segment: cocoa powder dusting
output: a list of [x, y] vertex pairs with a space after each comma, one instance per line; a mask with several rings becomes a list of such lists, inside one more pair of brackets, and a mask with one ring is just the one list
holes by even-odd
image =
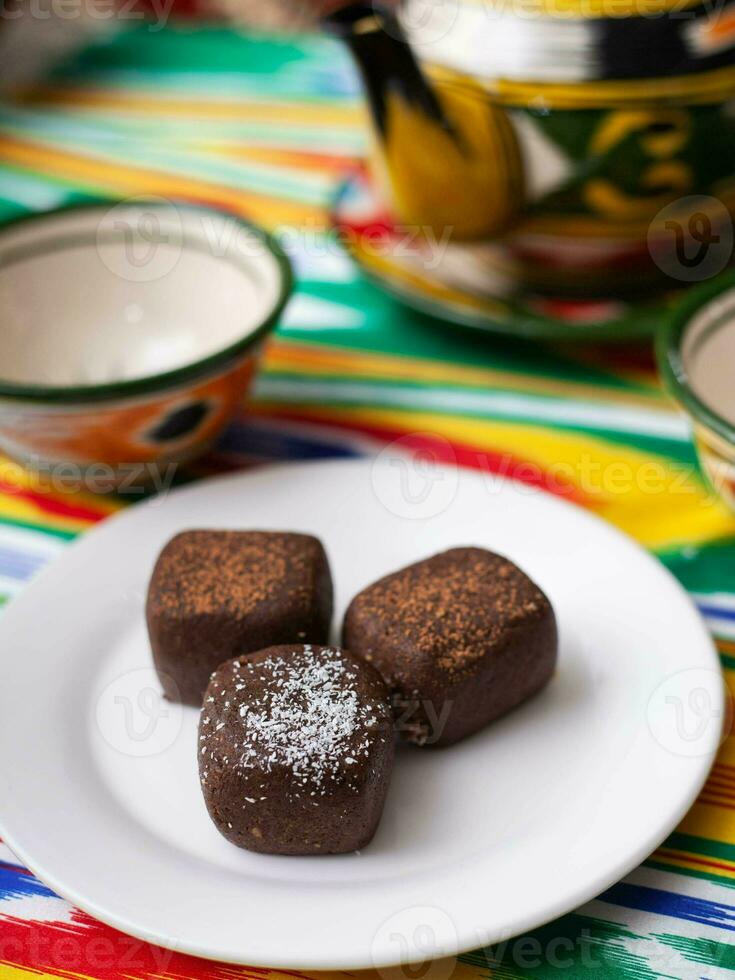
[[485, 654], [489, 646], [498, 641], [508, 628], [543, 614], [549, 601], [522, 571], [502, 557], [480, 549], [454, 549], [395, 573], [374, 584], [358, 598], [361, 614], [379, 616], [387, 638], [394, 632], [422, 653], [431, 656], [435, 664], [448, 673], [462, 672]]
[[[246, 540], [241, 532], [191, 532], [170, 544], [165, 580], [160, 583], [156, 599], [162, 609], [183, 610], [190, 615], [207, 615], [227, 610], [239, 616], [247, 615], [260, 604], [275, 597], [287, 576], [292, 583], [291, 595], [296, 599], [300, 594], [306, 601], [310, 587], [311, 555], [305, 553], [301, 536], [264, 532], [249, 532]], [[206, 535], [206, 548], [201, 547], [200, 534]]]

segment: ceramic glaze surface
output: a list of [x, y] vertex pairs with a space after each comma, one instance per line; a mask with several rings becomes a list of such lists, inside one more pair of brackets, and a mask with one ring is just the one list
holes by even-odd
[[394, 222], [456, 242], [493, 242], [501, 250], [503, 265], [513, 268], [519, 287], [557, 298], [635, 299], [662, 293], [691, 281], [681, 263], [667, 208], [677, 207], [676, 222], [684, 230], [695, 215], [705, 210], [715, 236], [730, 233], [735, 205], [735, 21], [733, 0], [714, 11], [707, 3], [687, 2], [683, 12], [673, 0], [589, 0], [553, 0], [508, 4], [466, 0], [432, 7], [409, 0], [399, 18], [386, 8], [354, 3], [332, 17], [362, 72], [377, 135], [375, 174]]
[[682, 347], [683, 360], [692, 390], [714, 412], [731, 424], [735, 426], [735, 290], [726, 293], [696, 317], [686, 334]]
[[735, 372], [735, 274], [728, 272], [699, 288], [682, 305], [657, 337], [657, 351], [660, 370], [671, 392], [690, 416], [698, 457], [713, 491], [735, 512], [735, 387], [733, 383]]
[[147, 212], [144, 207], [118, 207], [110, 211], [94, 209], [31, 223], [34, 235], [27, 225], [3, 235], [0, 244], [0, 380], [20, 384], [59, 386], [97, 385], [143, 378], [172, 371], [203, 359], [231, 346], [259, 326], [277, 300], [280, 282], [276, 260], [264, 247], [257, 248], [243, 230], [216, 213], [178, 210], [171, 206]]
[[264, 335], [274, 327], [292, 287], [289, 262], [275, 243], [261, 230], [225, 213], [153, 198], [115, 204], [82, 206], [27, 217], [3, 227], [0, 237], [0, 450], [36, 472], [70, 464], [83, 481], [103, 471], [106, 485], [122, 487], [132, 472], [146, 483], [205, 451], [242, 403], [255, 370]]

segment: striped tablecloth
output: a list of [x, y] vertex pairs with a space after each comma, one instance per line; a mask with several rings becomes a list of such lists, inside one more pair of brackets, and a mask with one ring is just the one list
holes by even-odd
[[[580, 347], [533, 347], [461, 333], [409, 313], [368, 285], [325, 232], [329, 203], [343, 172], [356, 164], [366, 148], [365, 114], [352, 70], [339, 46], [320, 38], [291, 42], [246, 37], [220, 30], [167, 28], [153, 33], [134, 23], [58, 68], [45, 84], [0, 105], [0, 219], [89, 198], [156, 194], [222, 205], [276, 229], [301, 228], [290, 244], [300, 284], [258, 379], [253, 407], [231, 425], [217, 448], [189, 477], [274, 459], [352, 456], [397, 439], [459, 465], [503, 472], [593, 509], [653, 550], [690, 591], [716, 637], [726, 675], [735, 681], [735, 522], [709, 494], [699, 474], [686, 421], [662, 395], [647, 351], [606, 351]], [[579, 910], [521, 940], [460, 957], [454, 977], [544, 977], [715, 978], [735, 970], [735, 740], [729, 738], [699, 802], [663, 846], [628, 878]], [[0, 845], [0, 978], [31, 976], [116, 978], [265, 976], [269, 971], [226, 967], [146, 946], [104, 927], [53, 894]], [[113, 498], [46, 492], [8, 460], [0, 460], [0, 602], [12, 597], [73, 538], [123, 505]]]

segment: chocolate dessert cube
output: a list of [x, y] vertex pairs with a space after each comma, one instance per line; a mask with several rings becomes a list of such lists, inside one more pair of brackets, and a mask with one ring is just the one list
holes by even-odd
[[148, 592], [146, 617], [154, 661], [166, 697], [199, 706], [213, 670], [226, 660], [282, 643], [328, 643], [332, 612], [332, 579], [322, 542], [312, 536], [287, 532], [192, 530], [177, 534], [163, 549], [154, 568]]
[[372, 839], [381, 815], [393, 764], [394, 742], [390, 702], [386, 686], [375, 668], [339, 649], [306, 645], [277, 646], [221, 665], [212, 677], [202, 707], [199, 730], [199, 769], [201, 786], [209, 815], [222, 835], [237, 846], [264, 853], [288, 855], [332, 854], [359, 850]]
[[512, 562], [483, 548], [455, 548], [396, 572], [374, 583], [354, 598], [344, 618], [343, 643], [349, 651], [376, 666], [391, 689], [398, 731], [404, 738], [417, 744], [448, 745], [481, 729], [540, 690], [552, 676], [557, 658], [557, 628], [553, 610], [545, 594]]

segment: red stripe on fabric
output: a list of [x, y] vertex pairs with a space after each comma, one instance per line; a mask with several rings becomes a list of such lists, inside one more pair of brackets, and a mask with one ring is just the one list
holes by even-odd
[[725, 862], [713, 861], [708, 859], [696, 857], [691, 857], [681, 854], [660, 849], [654, 855], [666, 857], [687, 863], [698, 864], [711, 867], [735, 872], [735, 864]]
[[711, 778], [706, 782], [705, 790], [712, 792], [715, 795], [724, 797], [735, 800], [735, 786]]
[[366, 424], [358, 420], [344, 421], [324, 418], [317, 413], [284, 411], [277, 408], [261, 413], [295, 422], [318, 422], [323, 426], [364, 435], [383, 443], [400, 442], [400, 447], [408, 453], [426, 451], [430, 454], [432, 462], [446, 463], [481, 471], [491, 475], [504, 476], [590, 508], [594, 506], [594, 502], [573, 484], [545, 473], [540, 465], [505, 452], [501, 453], [479, 448], [470, 444], [449, 440], [442, 436]]
[[46, 495], [0, 480], [0, 494], [5, 494], [32, 504], [36, 508], [44, 513], [58, 517], [89, 522], [97, 522], [110, 515], [108, 511], [98, 511], [83, 505], [68, 503], [63, 499]]
[[700, 796], [697, 801], [698, 804], [710, 805], [726, 809], [735, 810], [735, 804], [726, 802], [712, 797], [708, 795], [709, 796]]
[[[170, 980], [260, 980], [268, 975], [269, 971], [261, 968], [240, 967], [199, 959], [182, 953], [152, 945], [119, 932], [93, 919], [79, 910], [72, 910], [72, 921], [47, 922], [25, 921], [12, 916], [0, 917], [2, 928], [0, 932], [0, 963], [37, 973], [44, 972], [69, 980], [77, 980], [80, 976], [93, 977], [97, 980], [128, 980], [132, 977], [165, 977]], [[294, 980], [307, 980], [305, 973], [292, 972]]]

